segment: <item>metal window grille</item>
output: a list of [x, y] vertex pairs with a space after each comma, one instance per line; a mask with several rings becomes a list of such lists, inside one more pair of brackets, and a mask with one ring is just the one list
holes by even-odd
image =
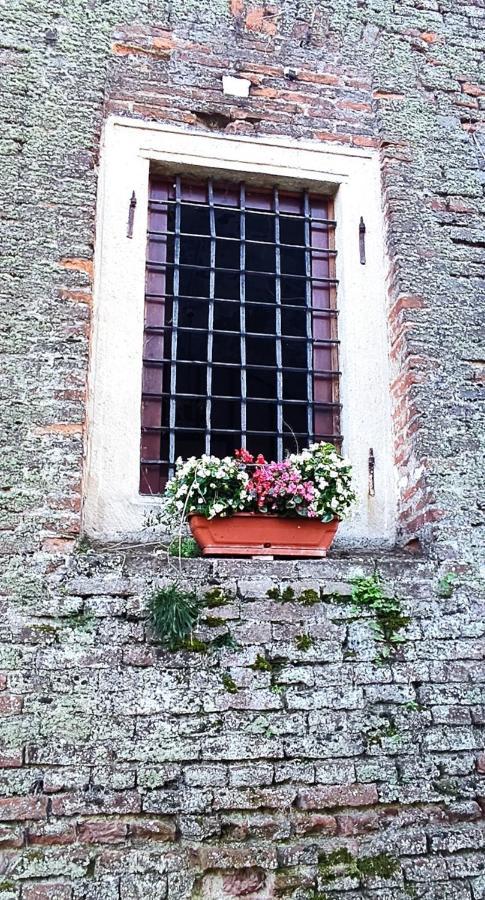
[[146, 275], [140, 492], [159, 493], [174, 470], [175, 458], [206, 453], [225, 455], [242, 446], [276, 460], [316, 439], [325, 439], [340, 446], [338, 389], [339, 385], [333, 204], [331, 197], [306, 191], [292, 192], [277, 189], [254, 189], [252, 185], [154, 177], [150, 181]]

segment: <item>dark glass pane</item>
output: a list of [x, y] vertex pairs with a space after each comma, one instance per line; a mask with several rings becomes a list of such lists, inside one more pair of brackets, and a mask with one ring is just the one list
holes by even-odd
[[277, 427], [277, 409], [275, 403], [264, 402], [248, 401], [247, 406], [247, 429], [253, 431], [276, 431]]
[[213, 394], [223, 396], [240, 397], [241, 393], [241, 373], [239, 367], [223, 367], [214, 365], [212, 369], [212, 384]]
[[276, 398], [276, 373], [273, 371], [269, 371], [261, 369], [248, 369], [247, 374], [247, 397]]

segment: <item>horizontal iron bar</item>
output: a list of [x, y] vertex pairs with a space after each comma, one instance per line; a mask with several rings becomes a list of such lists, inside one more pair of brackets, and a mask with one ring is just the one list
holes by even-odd
[[[157, 272], [163, 272], [168, 269], [176, 268], [178, 270], [192, 270], [206, 272], [212, 272], [237, 275], [239, 277], [241, 273], [240, 269], [235, 269], [227, 267], [197, 265], [189, 263], [182, 263], [168, 262], [158, 263], [153, 261], [147, 260], [146, 267], [148, 271]], [[321, 282], [334, 285], [338, 285], [338, 279], [333, 279], [321, 276], [309, 276], [303, 273], [302, 275], [283, 272], [279, 276], [282, 280], [287, 278], [303, 280], [305, 283], [312, 282]], [[246, 269], [244, 273], [246, 276], [251, 275], [262, 276], [276, 278], [276, 273], [259, 270], [250, 270]]]
[[[294, 309], [306, 313], [308, 309], [317, 314], [331, 315], [338, 316], [339, 311], [332, 308], [324, 308], [312, 306], [308, 307], [303, 303], [297, 304], [291, 304], [283, 300], [282, 303], [282, 310]], [[168, 293], [164, 294], [160, 294], [147, 292], [145, 296], [147, 301], [153, 303], [157, 302], [160, 305], [166, 305], [166, 300], [173, 300], [173, 295]], [[258, 301], [246, 300], [244, 304], [258, 307], [275, 309], [275, 304], [274, 300], [266, 301]], [[177, 300], [182, 301], [201, 301], [208, 302], [207, 296], [187, 295], [177, 295]], [[239, 299], [217, 297], [213, 299], [219, 303], [228, 303], [235, 304], [239, 307], [240, 303]]]
[[[280, 367], [271, 365], [246, 363], [243, 367], [241, 363], [213, 362], [213, 367], [232, 368], [238, 371], [242, 368], [249, 370], [278, 371], [283, 371], [283, 373], [307, 373], [307, 367], [300, 367], [284, 366]], [[156, 360], [143, 359], [143, 364], [151, 368], [159, 368], [166, 364], [172, 363], [172, 358], [163, 358]], [[207, 366], [207, 361], [197, 360], [177, 359], [176, 364], [183, 364]], [[312, 369], [313, 376], [320, 374], [320, 370], [316, 369]], [[321, 374], [324, 374], [330, 370], [321, 370]], [[334, 345], [337, 342], [327, 342]]]
[[[162, 398], [191, 399], [199, 400], [205, 402], [207, 394], [183, 393], [178, 393], [173, 394], [168, 391], [162, 393], [148, 392], [142, 392], [142, 397], [145, 398], [161, 400]], [[336, 402], [311, 400], [313, 401], [289, 399], [282, 397], [281, 402], [285, 405], [289, 404], [302, 406], [306, 408], [309, 405], [316, 408], [342, 408], [341, 404]], [[275, 404], [276, 398], [247, 397], [248, 404], [259, 403]], [[240, 396], [224, 396], [211, 394], [211, 401], [219, 400], [240, 403]], [[151, 426], [146, 426], [146, 430], [150, 430]], [[160, 426], [153, 426], [158, 428]]]
[[[257, 246], [279, 247], [286, 249], [309, 250], [316, 254], [321, 254], [334, 256], [338, 255], [335, 249], [316, 247], [312, 245], [307, 246], [303, 244], [292, 244], [281, 242], [252, 239], [226, 236], [224, 235], [216, 235], [216, 241], [225, 241], [235, 243], [248, 245], [253, 244]], [[167, 236], [174, 236], [178, 233], [170, 230], [162, 231], [157, 231], [149, 229], [147, 233], [150, 239]], [[183, 237], [211, 240], [211, 235], [206, 233], [202, 234], [189, 232], [181, 232], [178, 236]], [[166, 241], [161, 241], [155, 240], [154, 243], [166, 243]]]
[[[218, 335], [237, 336], [263, 338], [274, 338], [278, 336], [273, 332], [259, 332], [237, 331], [222, 329], [211, 329], [193, 328], [189, 326], [174, 326], [170, 324], [162, 326], [145, 326], [145, 334], [160, 335], [175, 330], [179, 333], [201, 333], [209, 335]], [[290, 340], [305, 343], [310, 343], [314, 345], [324, 344], [333, 344], [336, 342], [331, 339], [325, 339], [309, 338], [305, 335], [297, 335], [285, 334], [280, 337], [282, 341]]]
[[[283, 212], [278, 214], [280, 218], [296, 219], [300, 221], [309, 221], [312, 223], [321, 223], [331, 228], [335, 228], [337, 224], [336, 220], [309, 215], [307, 216], [303, 213], [295, 213]], [[276, 214], [273, 210], [263, 210], [255, 208], [243, 209], [237, 206], [232, 206], [221, 204], [214, 204], [214, 210], [220, 209], [225, 211], [229, 211], [243, 215], [263, 215], [275, 218]], [[174, 206], [177, 201], [171, 199], [161, 200], [149, 199], [148, 206], [149, 210]], [[193, 208], [200, 208], [209, 210], [209, 206], [208, 202], [202, 201], [194, 201], [182, 199], [180, 203], [181, 209], [185, 206]]]

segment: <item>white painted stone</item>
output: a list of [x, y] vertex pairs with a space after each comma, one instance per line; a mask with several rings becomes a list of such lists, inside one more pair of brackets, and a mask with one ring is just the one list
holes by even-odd
[[225, 95], [243, 98], [248, 98], [251, 83], [248, 79], [231, 76], [223, 76], [222, 80], [223, 88], [223, 92]]

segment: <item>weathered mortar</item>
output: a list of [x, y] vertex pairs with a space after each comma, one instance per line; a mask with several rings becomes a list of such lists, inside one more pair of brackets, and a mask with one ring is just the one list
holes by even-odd
[[[265, 7], [243, 3], [61, 2], [20, 0], [2, 11], [2, 202], [5, 217], [2, 328], [5, 352], [2, 537], [7, 557], [0, 652], [3, 777], [0, 900], [95, 898], [271, 897], [484, 898], [483, 791], [483, 612], [473, 574], [481, 550], [480, 444], [483, 433], [483, 352], [479, 348], [479, 302], [483, 295], [483, 77], [480, 73], [485, 18], [481, 0], [432, 0], [280, 3]], [[276, 134], [380, 148], [389, 258], [389, 318], [402, 538], [418, 536], [431, 547], [433, 561], [399, 555], [327, 560], [323, 563], [185, 563], [185, 578], [198, 585], [221, 583], [238, 598], [212, 615], [228, 620], [241, 649], [200, 654], [162, 653], [144, 624], [146, 593], [168, 573], [154, 555], [101, 552], [66, 556], [79, 532], [98, 145], [104, 116], [111, 112], [229, 133]], [[378, 668], [368, 619], [347, 623], [348, 609], [338, 603], [280, 604], [265, 597], [268, 586], [283, 583], [349, 592], [348, 579], [360, 569], [370, 575], [375, 562], [411, 617], [406, 641], [394, 663]], [[221, 76], [237, 72], [253, 81], [248, 102], [222, 96]], [[271, 672], [252, 668], [259, 655], [287, 657], [273, 686]], [[457, 570], [458, 587], [449, 598], [436, 595], [440, 575]], [[297, 636], [309, 633], [316, 642], [306, 651], [296, 648]], [[330, 856], [346, 846], [352, 862]], [[402, 860], [396, 869], [382, 858], [382, 854]]]

